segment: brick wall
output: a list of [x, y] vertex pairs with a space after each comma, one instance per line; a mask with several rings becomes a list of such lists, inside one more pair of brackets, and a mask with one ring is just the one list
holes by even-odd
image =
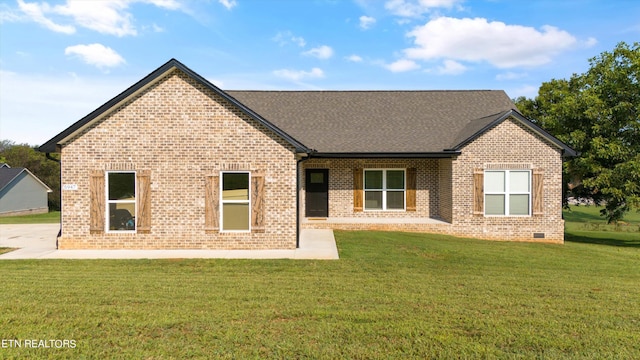
[[[467, 236], [491, 239], [525, 241], [564, 242], [564, 221], [562, 217], [562, 160], [560, 150], [538, 135], [516, 121], [506, 120], [464, 147], [460, 156], [452, 161], [453, 209], [453, 222], [458, 232]], [[473, 214], [473, 173], [475, 168], [490, 169], [515, 169], [522, 168], [543, 170], [544, 198], [543, 196], [544, 211], [543, 215], [520, 217], [488, 217]], [[544, 233], [544, 239], [533, 239], [533, 233]]]
[[[304, 189], [305, 179], [304, 169], [313, 168], [329, 169], [329, 217], [337, 217], [377, 218], [384, 217], [397, 217], [412, 218], [427, 217], [438, 218], [439, 201], [438, 180], [439, 172], [438, 159], [310, 159], [303, 162], [301, 177], [301, 183]], [[353, 197], [354, 182], [353, 173], [355, 168], [367, 169], [416, 168], [417, 172], [416, 207], [416, 212], [380, 211], [368, 211], [354, 212]], [[304, 217], [304, 190], [301, 196], [302, 213]]]
[[[564, 242], [564, 222], [562, 218], [562, 160], [560, 151], [546, 140], [516, 121], [506, 120], [464, 147], [460, 156], [450, 159], [314, 159], [305, 161], [301, 173], [301, 184], [304, 184], [304, 168], [320, 168], [329, 169], [329, 221], [303, 221], [303, 228], [326, 228], [356, 230], [393, 230], [451, 234], [461, 236], [500, 240], [554, 242]], [[473, 179], [474, 169], [543, 169], [544, 210], [542, 215], [519, 217], [487, 217], [473, 213]], [[353, 168], [417, 168], [417, 204], [415, 212], [378, 211], [353, 212]], [[437, 224], [405, 221], [419, 218], [433, 218], [442, 220], [450, 224]], [[304, 217], [304, 187], [301, 192], [301, 217]], [[332, 221], [331, 218], [351, 218], [355, 221]], [[534, 238], [533, 233], [544, 233], [544, 239]], [[372, 219], [368, 223], [361, 219]], [[386, 219], [381, 222], [374, 219]]]
[[[248, 117], [222, 98], [179, 71], [174, 70], [140, 94], [121, 105], [66, 144], [62, 150], [62, 184], [77, 184], [77, 190], [62, 192], [62, 236], [59, 242], [60, 249], [86, 248], [191, 249], [295, 249], [296, 239], [296, 160], [293, 148], [262, 125]], [[90, 234], [90, 196], [89, 187], [90, 173], [96, 170], [151, 170], [151, 230], [149, 234], [114, 233]], [[266, 230], [262, 233], [205, 233], [205, 179], [207, 175], [218, 175], [223, 170], [243, 170], [262, 173], [265, 177], [264, 212]]]

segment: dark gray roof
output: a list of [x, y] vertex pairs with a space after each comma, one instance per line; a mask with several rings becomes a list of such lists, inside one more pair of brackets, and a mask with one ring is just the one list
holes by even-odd
[[58, 145], [70, 138], [81, 130], [86, 126], [110, 111], [139, 91], [143, 90], [148, 86], [164, 76], [168, 72], [178, 69], [196, 81], [220, 96], [229, 101], [243, 112], [277, 134], [287, 142], [295, 147], [296, 151], [304, 152], [308, 150], [305, 146], [263, 118], [232, 98], [207, 80], [187, 67], [176, 59], [171, 59], [136, 83], [72, 125], [55, 136], [39, 147], [38, 151], [48, 153], [60, 151]]
[[25, 170], [24, 168], [16, 168], [4, 167], [0, 167], [0, 190], [4, 189], [7, 185], [11, 183], [17, 176]]
[[464, 145], [485, 131], [510, 117], [519, 121], [561, 148], [567, 156], [575, 152], [518, 113], [513, 103], [504, 91], [490, 90], [446, 91], [223, 91], [175, 59], [172, 59], [129, 88], [40, 146], [38, 150], [44, 152], [59, 152], [61, 145], [130, 97], [145, 89], [168, 72], [177, 69], [232, 103], [243, 112], [277, 134], [294, 147], [295, 151], [327, 156], [399, 156], [412, 155], [422, 157], [450, 156], [458, 152]]
[[10, 168], [7, 164], [3, 164], [7, 166], [0, 166], [0, 191], [10, 184], [23, 172], [25, 172], [32, 177], [45, 188], [48, 192], [53, 191], [45, 184], [28, 170], [29, 169], [23, 168]]
[[308, 147], [322, 153], [434, 153], [453, 148], [457, 143], [460, 135], [475, 127], [468, 127], [475, 120], [485, 118], [514, 109], [515, 105], [503, 91], [482, 90], [478, 91], [227, 91], [227, 93]]

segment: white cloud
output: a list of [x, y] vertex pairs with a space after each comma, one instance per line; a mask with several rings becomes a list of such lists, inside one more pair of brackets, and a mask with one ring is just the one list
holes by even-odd
[[[131, 3], [140, 2], [171, 10], [177, 10], [182, 8], [181, 3], [175, 0], [109, 0], [95, 1], [67, 0], [64, 4], [52, 6], [45, 2], [39, 3], [26, 3], [22, 0], [18, 0], [19, 7], [27, 17], [53, 31], [69, 34], [75, 33], [75, 26], [79, 26], [96, 31], [103, 34], [114, 35], [120, 37], [124, 36], [137, 35], [137, 30], [133, 24], [134, 16], [127, 11]], [[72, 24], [61, 25], [53, 21], [52, 17], [61, 20], [71, 21]]]
[[394, 15], [404, 17], [409, 17], [414, 18], [419, 17], [435, 8], [451, 8], [463, 1], [464, 0], [390, 0], [385, 3], [385, 8], [390, 11]]
[[72, 17], [77, 25], [99, 32], [103, 34], [114, 35], [119, 37], [138, 34], [132, 23], [133, 16], [126, 11], [128, 3], [124, 1], [100, 1], [96, 2], [80, 1], [68, 1], [65, 5], [56, 6], [54, 10], [56, 14]]
[[577, 41], [571, 34], [548, 25], [543, 26], [540, 32], [534, 28], [517, 25], [508, 25], [502, 22], [489, 22], [483, 18], [465, 18], [461, 19], [446, 17], [440, 17], [414, 29], [406, 35], [415, 38], [415, 47], [403, 50], [407, 58], [417, 60], [433, 60], [442, 58], [455, 60], [476, 62], [485, 61], [499, 68], [509, 68], [523, 66], [538, 66], [550, 62], [553, 56], [574, 45]]
[[313, 78], [324, 78], [324, 72], [319, 68], [312, 68], [311, 71], [296, 70], [286, 69], [282, 69], [273, 71], [273, 74], [279, 77], [295, 81], [299, 81], [304, 79]]
[[517, 80], [528, 76], [528, 75], [529, 74], [525, 73], [507, 72], [505, 73], [497, 74], [496, 76], [496, 80], [501, 81]]
[[598, 42], [598, 40], [592, 37], [589, 37], [585, 42], [585, 46], [587, 47], [591, 47], [595, 46]]
[[328, 59], [332, 57], [333, 55], [333, 50], [331, 47], [324, 45], [317, 47], [305, 52], [303, 52], [303, 55], [317, 57], [315, 58], [324, 59]]
[[374, 23], [375, 25], [376, 20], [375, 18], [367, 16], [361, 16], [359, 19], [360, 23], [359, 24], [360, 28], [364, 30], [369, 29]]
[[163, 8], [171, 10], [178, 10], [182, 8], [182, 6], [180, 2], [175, 0], [137, 0], [139, 1], [157, 6]]
[[68, 34], [73, 34], [76, 30], [74, 26], [68, 25], [60, 25], [45, 17], [44, 13], [52, 11], [52, 8], [46, 3], [41, 4], [33, 3], [26, 3], [22, 0], [18, 0], [19, 8], [23, 11], [25, 15], [33, 21], [53, 31]]
[[385, 66], [390, 71], [395, 73], [400, 72], [405, 72], [418, 69], [421, 67], [417, 63], [411, 60], [405, 59], [401, 59]]
[[289, 31], [281, 31], [276, 34], [272, 39], [272, 41], [274, 41], [280, 45], [281, 46], [287, 45], [290, 42], [295, 44], [303, 48], [306, 44], [304, 38], [293, 35], [293, 33]]
[[237, 1], [235, 0], [219, 0], [219, 3], [229, 10], [230, 10], [234, 7], [237, 6]]
[[362, 57], [361, 57], [357, 55], [353, 54], [345, 58], [348, 59], [346, 60], [353, 62], [361, 62], [363, 61]]
[[94, 44], [84, 45], [78, 45], [67, 47], [65, 50], [65, 55], [75, 55], [82, 59], [86, 63], [95, 66], [99, 68], [112, 67], [125, 63], [125, 60], [116, 52], [112, 49], [101, 44], [95, 43]]
[[458, 75], [464, 73], [467, 69], [465, 66], [453, 60], [446, 60], [443, 62], [443, 66], [438, 67], [438, 73], [444, 75]]
[[166, 31], [160, 26], [154, 23], [153, 25], [152, 23], [152, 28], [154, 32], [162, 32]]

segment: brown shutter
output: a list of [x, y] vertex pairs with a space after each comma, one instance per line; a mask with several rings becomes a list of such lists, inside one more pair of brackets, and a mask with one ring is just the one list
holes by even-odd
[[104, 171], [92, 171], [90, 177], [90, 234], [96, 234], [103, 233], [105, 229], [105, 176]]
[[208, 233], [219, 232], [219, 198], [218, 194], [219, 188], [219, 175], [212, 175], [210, 176], [206, 176], [205, 183], [205, 232]]
[[406, 211], [411, 212], [416, 212], [416, 199], [417, 177], [417, 172], [416, 168], [408, 168], [406, 171]]
[[136, 194], [137, 206], [137, 220], [136, 218], [137, 225], [136, 227], [137, 233], [142, 233], [146, 234], [151, 232], [151, 172], [148, 170], [137, 171], [137, 181], [138, 193]]
[[251, 217], [251, 231], [259, 233], [265, 232], [264, 214], [265, 180], [264, 174], [260, 173], [256, 173], [251, 175], [251, 198], [252, 202]]
[[473, 215], [484, 215], [484, 173], [483, 169], [474, 169], [473, 180]]
[[533, 190], [532, 192], [533, 200], [532, 198], [533, 208], [533, 215], [544, 215], [543, 190], [543, 181], [544, 173], [542, 169], [534, 169], [532, 179], [532, 186]]
[[363, 168], [356, 168], [353, 173], [354, 179], [353, 189], [354, 201], [354, 212], [363, 212]]

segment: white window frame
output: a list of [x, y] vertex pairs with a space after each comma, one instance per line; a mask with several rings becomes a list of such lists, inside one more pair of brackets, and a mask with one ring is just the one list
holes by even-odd
[[[219, 185], [220, 203], [219, 216], [220, 232], [235, 233], [251, 233], [251, 225], [252, 207], [251, 198], [252, 200], [251, 191], [251, 171], [220, 171], [220, 178]], [[224, 174], [248, 174], [248, 200], [223, 200], [224, 178]], [[231, 203], [248, 204], [248, 230], [224, 230], [224, 204], [228, 204]]]
[[[406, 211], [407, 201], [407, 191], [406, 187], [407, 181], [407, 173], [406, 168], [368, 168], [363, 170], [363, 181], [362, 185], [363, 189], [363, 211], [368, 212], [379, 212], [383, 211], [388, 212], [401, 212]], [[403, 189], [387, 189], [387, 171], [403, 171], [404, 174], [403, 179]], [[382, 189], [366, 189], [366, 171], [382, 171]], [[366, 209], [366, 191], [382, 191], [382, 209]], [[387, 209], [387, 191], [395, 192], [402, 191], [404, 196], [403, 207], [402, 209]]]
[[[130, 170], [128, 171], [105, 171], [105, 176], [105, 232], [110, 233], [136, 233], [137, 229], [137, 212], [138, 208], [137, 203], [138, 192], [137, 175], [136, 171]], [[116, 173], [134, 174], [134, 200], [109, 200], [109, 174], [113, 174]], [[133, 203], [134, 207], [134, 230], [110, 230], [110, 204], [117, 204], [119, 203], [123, 204], [126, 203]]]
[[[532, 217], [532, 170], [518, 169], [511, 170], [505, 169], [507, 170], [485, 170], [484, 182], [483, 187], [485, 189], [483, 198], [484, 204], [484, 217]], [[492, 172], [499, 172], [504, 173], [505, 179], [505, 188], [504, 192], [489, 192], [485, 190], [487, 189], [486, 182], [486, 174]], [[510, 200], [509, 202], [510, 195], [528, 195], [528, 214], [514, 215], [510, 215]], [[528, 172], [528, 192], [511, 192], [510, 175], [511, 172]], [[504, 195], [504, 206], [505, 214], [486, 214], [486, 195]]]

